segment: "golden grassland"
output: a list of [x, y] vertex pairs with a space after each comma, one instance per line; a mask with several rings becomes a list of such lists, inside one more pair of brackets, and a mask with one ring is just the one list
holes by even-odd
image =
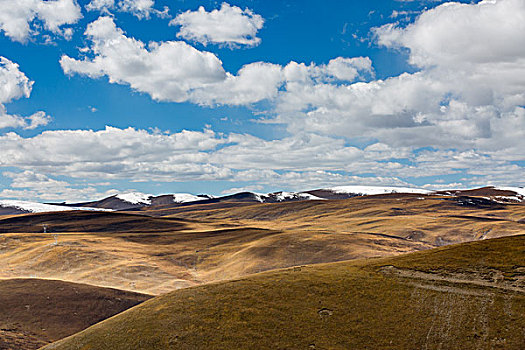
[[189, 210], [185, 208], [171, 209], [180, 211], [167, 216], [180, 219], [195, 219], [201, 222], [220, 222], [224, 224], [257, 227], [268, 229], [293, 229], [310, 230], [327, 233], [343, 233], [375, 235], [379, 234], [411, 239], [435, 245], [454, 243], [523, 232], [523, 227], [519, 221], [525, 218], [525, 204], [499, 204], [474, 206], [461, 205], [452, 197], [403, 194], [383, 195], [359, 197], [342, 200], [290, 202], [270, 204], [261, 204], [235, 208], [211, 209], [201, 206], [200, 210]]
[[[388, 256], [437, 247], [442, 245], [524, 233], [525, 204], [494, 205], [486, 207], [463, 206], [439, 196], [405, 195], [387, 195], [327, 201], [310, 201], [268, 204], [258, 204], [226, 208], [202, 205], [170, 209], [167, 217], [151, 217], [160, 213], [155, 209], [138, 213], [107, 213], [77, 212], [12, 216], [0, 221], [0, 278], [32, 277], [57, 279], [153, 294], [159, 294], [182, 288], [239, 277], [263, 271], [299, 265]], [[45, 223], [48, 233], [42, 233]]]
[[58, 350], [84, 349], [386, 349], [522, 349], [525, 342], [525, 258], [525, 235], [519, 235], [454, 245], [400, 256], [297, 267], [257, 274], [244, 278], [183, 289], [157, 297], [87, 329], [44, 348]]

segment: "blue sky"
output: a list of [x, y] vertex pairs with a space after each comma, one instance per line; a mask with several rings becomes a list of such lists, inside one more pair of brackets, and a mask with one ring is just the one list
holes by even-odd
[[525, 56], [523, 26], [524, 0], [507, 0], [446, 3], [442, 1], [215, 1], [109, 0], [29, 0], [16, 5], [7, 0], [0, 0], [0, 79], [6, 88], [0, 94], [0, 198], [39, 200], [91, 200], [120, 191], [135, 190], [153, 194], [179, 192], [223, 194], [238, 191], [302, 190], [348, 184], [431, 187], [524, 186]]

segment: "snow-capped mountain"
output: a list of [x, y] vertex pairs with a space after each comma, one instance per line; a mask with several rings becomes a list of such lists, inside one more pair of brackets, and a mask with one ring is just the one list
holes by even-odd
[[155, 195], [138, 192], [123, 192], [97, 201], [71, 204], [66, 204], [69, 206], [102, 208], [118, 210], [136, 210], [144, 207], [155, 206], [178, 205], [186, 203], [208, 200], [215, 197], [208, 195], [195, 195], [187, 193], [180, 193], [161, 195], [155, 196]]
[[138, 192], [129, 192], [115, 195], [115, 199], [116, 198], [128, 203], [138, 205], [156, 205], [169, 204], [170, 202], [177, 203], [185, 203], [205, 200], [213, 198], [213, 196], [205, 195], [195, 195], [187, 193], [178, 193], [166, 195], [155, 196], [151, 194], [146, 194]]
[[525, 189], [521, 187], [486, 187], [474, 189], [462, 190], [430, 191], [425, 189], [402, 187], [356, 186], [339, 186], [301, 192], [287, 192], [283, 191], [264, 194], [264, 193], [243, 192], [219, 197], [204, 194], [196, 195], [185, 193], [166, 194], [156, 196], [138, 192], [125, 192], [108, 197], [98, 201], [72, 204], [63, 204], [53, 205], [10, 200], [0, 201], [0, 216], [14, 213], [77, 210], [140, 210], [151, 207], [162, 210], [180, 206], [201, 205], [225, 203], [229, 206], [263, 203], [276, 203], [292, 201], [345, 199], [360, 196], [395, 194], [437, 195], [467, 198], [477, 197], [486, 200], [503, 203], [512, 203], [525, 202]]

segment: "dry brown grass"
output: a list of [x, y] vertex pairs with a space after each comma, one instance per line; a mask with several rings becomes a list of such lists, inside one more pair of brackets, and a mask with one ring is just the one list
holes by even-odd
[[467, 206], [459, 205], [452, 197], [394, 194], [374, 196], [360, 197], [343, 200], [293, 202], [271, 204], [262, 204], [236, 208], [184, 211], [170, 215], [170, 217], [182, 219], [196, 219], [206, 222], [220, 222], [235, 225], [287, 230], [296, 229], [328, 233], [383, 234], [439, 246], [448, 243], [456, 243], [484, 238], [491, 238], [524, 232], [524, 228], [518, 221], [525, 218], [525, 204], [497, 204], [485, 207]]
[[[525, 218], [525, 205], [500, 205], [486, 208], [464, 207], [440, 197], [393, 195], [329, 201], [312, 201], [244, 206], [240, 208], [212, 209], [200, 205], [190, 210], [186, 208], [170, 219], [120, 213], [78, 213], [38, 214], [13, 217], [0, 223], [0, 240], [0, 278], [27, 277], [51, 278], [156, 294], [203, 283], [234, 278], [257, 272], [290, 266], [394, 255], [448, 244], [523, 233], [525, 227], [519, 220]], [[41, 233], [43, 224], [48, 224], [48, 234]]]
[[[525, 309], [525, 235], [480, 241], [441, 248], [396, 257], [300, 267], [263, 273], [243, 279], [211, 284], [179, 290], [156, 298], [45, 348], [46, 350], [101, 349], [113, 350], [128, 349], [406, 349], [522, 349], [525, 342], [525, 319], [522, 314]], [[385, 268], [412, 271], [411, 275], [385, 272]]]

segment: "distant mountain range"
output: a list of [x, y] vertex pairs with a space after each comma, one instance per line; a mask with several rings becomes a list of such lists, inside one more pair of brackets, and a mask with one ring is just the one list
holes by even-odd
[[525, 189], [521, 187], [485, 187], [474, 189], [450, 190], [431, 191], [423, 189], [395, 187], [359, 186], [340, 186], [336, 187], [299, 192], [287, 192], [283, 191], [265, 194], [250, 192], [243, 192], [218, 197], [205, 194], [196, 195], [185, 193], [167, 194], [158, 196], [136, 192], [130, 192], [118, 194], [100, 200], [77, 203], [49, 203], [45, 204], [32, 202], [13, 200], [0, 200], [0, 215], [13, 215], [22, 213], [79, 210], [98, 210], [127, 211], [140, 210], [146, 208], [166, 208], [182, 206], [213, 204], [226, 204], [231, 205], [265, 203], [276, 203], [292, 201], [317, 200], [338, 200], [361, 196], [395, 194], [402, 194], [435, 195], [461, 197], [476, 197], [501, 203], [516, 203], [525, 202]]

